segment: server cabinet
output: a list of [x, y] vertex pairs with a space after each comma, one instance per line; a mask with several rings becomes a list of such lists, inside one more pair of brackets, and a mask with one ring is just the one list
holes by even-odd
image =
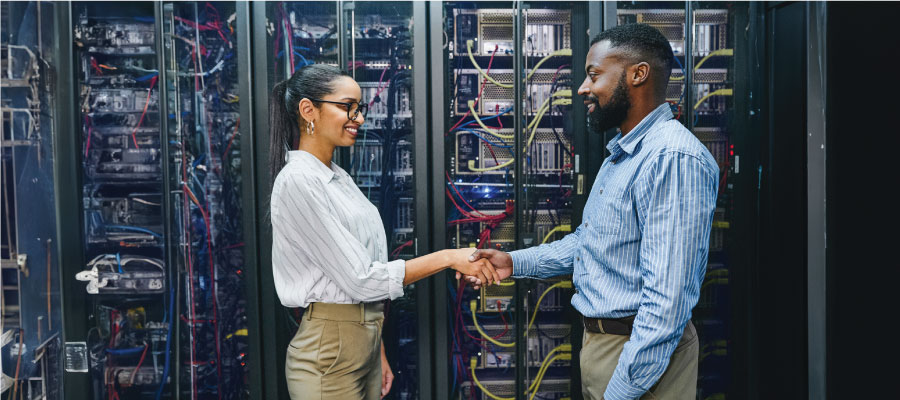
[[56, 24], [56, 5], [38, 2], [3, 3], [0, 43], [0, 74], [2, 78], [2, 124], [0, 128], [0, 184], [2, 191], [2, 259], [0, 305], [2, 309], [2, 351], [3, 395], [12, 398], [60, 398], [60, 364], [62, 313], [60, 307], [58, 264], [59, 265], [57, 214], [52, 211], [58, 199], [56, 189], [56, 138], [59, 127], [55, 123], [58, 84], [55, 79], [58, 66], [57, 37], [49, 33]]
[[[753, 219], [757, 212], [753, 193], [758, 162], [752, 148], [762, 135], [751, 119], [759, 112], [753, 96], [760, 71], [750, 61], [750, 47], [757, 33], [744, 31], [750, 20], [750, 5], [746, 3], [718, 2], [657, 2], [647, 3], [617, 2], [615, 15], [617, 24], [646, 23], [659, 29], [672, 45], [676, 62], [672, 72], [666, 97], [676, 118], [706, 145], [718, 164], [720, 172], [719, 189], [710, 238], [708, 261], [699, 299], [692, 316], [700, 341], [698, 385], [698, 397], [703, 399], [742, 396], [745, 383], [747, 337], [743, 329], [749, 322], [746, 306], [752, 254]], [[742, 172], [741, 153], [745, 154]]]
[[255, 317], [255, 256], [247, 257], [247, 248], [255, 249], [252, 222], [244, 213], [246, 198], [241, 194], [248, 174], [241, 162], [247, 129], [240, 129], [240, 101], [250, 99], [245, 86], [239, 83], [240, 71], [246, 71], [247, 44], [237, 39], [247, 24], [239, 21], [236, 3], [141, 3], [127, 4], [71, 3], [74, 84], [69, 90], [74, 91], [75, 131], [80, 143], [75, 166], [79, 198], [63, 209], [81, 211], [80, 232], [66, 239], [81, 247], [82, 265], [71, 263], [60, 269], [66, 284], [65, 300], [72, 312], [66, 314], [66, 397], [149, 398], [248, 398], [251, 393], [250, 355], [257, 328], [250, 323]]
[[[249, 361], [251, 339], [255, 339], [257, 327], [251, 324], [257, 293], [255, 282], [254, 254], [247, 258], [246, 246], [254, 240], [253, 223], [245, 214], [255, 211], [243, 193], [252, 189], [252, 166], [244, 162], [248, 159], [244, 137], [250, 132], [247, 126], [241, 129], [241, 116], [249, 109], [242, 104], [251, 100], [241, 77], [247, 76], [249, 47], [238, 20], [247, 18], [246, 12], [238, 12], [238, 5], [245, 9], [246, 5], [233, 2], [163, 2], [162, 8], [163, 53], [161, 57], [165, 74], [165, 144], [168, 148], [166, 177], [169, 187], [170, 261], [178, 275], [179, 289], [177, 305], [179, 345], [169, 354], [185, 367], [177, 369], [178, 390], [180, 398], [203, 399], [247, 399], [251, 393], [251, 368], [260, 368]], [[257, 398], [261, 389], [255, 388]]]
[[[369, 111], [359, 137], [341, 163], [370, 201], [378, 207], [388, 240], [389, 259], [410, 259], [428, 252], [427, 237], [427, 203], [426, 110], [424, 104], [426, 77], [424, 52], [413, 52], [416, 42], [424, 49], [424, 5], [411, 2], [377, 2], [350, 1], [341, 3], [342, 27], [341, 63], [362, 88], [362, 100], [368, 104]], [[430, 282], [424, 281], [406, 286], [404, 296], [386, 303], [383, 341], [395, 379], [389, 397], [398, 399], [429, 398], [430, 365], [429, 354], [430, 317], [427, 311]]]
[[[490, 248], [508, 251], [535, 246], [561, 238], [579, 222], [581, 212], [574, 212], [587, 193], [581, 162], [585, 132], [583, 107], [572, 103], [573, 92], [583, 77], [584, 56], [573, 57], [573, 43], [585, 44], [584, 4], [572, 3], [451, 3], [443, 4], [444, 46], [436, 46], [441, 38], [432, 38], [432, 49], [444, 54], [442, 92], [447, 100], [436, 106], [445, 123], [434, 134], [437, 176], [433, 195], [437, 204], [444, 204], [441, 221], [436, 219], [436, 243], [449, 248]], [[446, 276], [438, 284], [447, 297], [438, 293], [436, 309], [444, 308], [437, 335], [445, 335], [446, 347], [437, 346], [435, 358], [449, 358], [450, 365], [444, 378], [450, 384], [438, 387], [440, 398], [562, 398], [580, 394], [578, 369], [573, 367], [573, 331], [581, 330], [569, 301], [573, 292], [570, 276], [547, 281], [511, 280], [475, 291]]]

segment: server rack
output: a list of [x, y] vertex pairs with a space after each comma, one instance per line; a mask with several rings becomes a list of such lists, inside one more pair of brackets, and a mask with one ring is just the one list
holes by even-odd
[[60, 269], [65, 301], [65, 397], [192, 398], [232, 398], [261, 397], [251, 365], [258, 360], [254, 220], [243, 210], [256, 208], [242, 190], [253, 185], [252, 169], [242, 163], [250, 136], [249, 126], [240, 126], [238, 115], [249, 108], [241, 103], [251, 98], [239, 77], [247, 74], [248, 42], [240, 39], [248, 27], [246, 5], [234, 3], [143, 3], [128, 4], [71, 3], [59, 14], [64, 28], [61, 48], [73, 49], [71, 71], [62, 71], [74, 97], [60, 103], [61, 109], [78, 113], [60, 116], [61, 126], [73, 121], [76, 153], [60, 173], [73, 175], [59, 212], [81, 214], [81, 218], [59, 222], [70, 229], [61, 253], [72, 255]]
[[[586, 49], [586, 3], [541, 4], [526, 2], [461, 3], [449, 2], [430, 13], [432, 21], [443, 21], [439, 34], [432, 30], [432, 53], [442, 55], [441, 68], [431, 68], [444, 87], [431, 88], [442, 99], [434, 101], [433, 156], [435, 163], [432, 188], [438, 214], [434, 217], [435, 245], [450, 248], [494, 248], [506, 251], [534, 246], [562, 237], [580, 222], [580, 212], [590, 184], [585, 181], [585, 131], [583, 106], [571, 99], [583, 77], [584, 54], [574, 55], [573, 44]], [[450, 366], [436, 366], [437, 398], [509, 398], [526, 396], [548, 398], [576, 397], [580, 392], [580, 374], [573, 365], [581, 334], [576, 312], [569, 306], [572, 285], [570, 276], [549, 281], [511, 280], [475, 292], [444, 274], [437, 279], [435, 308], [437, 336], [434, 359], [450, 359]]]

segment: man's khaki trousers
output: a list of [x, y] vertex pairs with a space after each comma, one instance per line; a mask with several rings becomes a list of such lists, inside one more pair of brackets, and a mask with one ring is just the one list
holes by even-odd
[[[689, 321], [686, 326], [682, 337], [671, 357], [668, 367], [658, 382], [647, 391], [640, 399], [695, 400], [696, 393], [699, 345], [697, 334], [693, 324]], [[629, 336], [597, 333], [585, 331], [583, 341], [580, 364], [582, 380], [582, 390], [585, 399], [600, 400], [604, 393], [616, 367], [624, 345], [630, 338]]]
[[286, 361], [286, 379], [291, 399], [380, 399], [381, 383], [380, 341], [383, 322], [383, 307], [382, 303], [354, 304], [337, 304], [313, 303], [306, 311], [298, 331], [288, 347]]

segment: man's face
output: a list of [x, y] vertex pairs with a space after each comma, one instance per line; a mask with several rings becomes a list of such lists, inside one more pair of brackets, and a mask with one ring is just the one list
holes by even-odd
[[578, 90], [578, 94], [585, 96], [584, 102], [587, 107], [591, 129], [595, 132], [599, 133], [618, 126], [624, 121], [631, 106], [628, 95], [625, 63], [614, 51], [610, 49], [608, 41], [601, 41], [590, 48], [586, 61], [586, 78]]

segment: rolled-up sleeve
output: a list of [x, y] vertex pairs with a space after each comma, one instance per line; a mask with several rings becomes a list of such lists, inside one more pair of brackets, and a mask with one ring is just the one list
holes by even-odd
[[709, 238], [718, 187], [718, 168], [697, 157], [675, 151], [670, 151], [659, 155], [655, 162], [636, 179], [635, 201], [642, 235], [640, 262], [642, 286], [640, 304], [630, 339], [625, 345], [604, 396], [610, 400], [639, 398], [660, 379], [691, 315], [691, 310], [697, 302], [708, 256]]
[[315, 265], [343, 291], [356, 301], [367, 302], [397, 298], [403, 296], [403, 282], [405, 275], [405, 260], [382, 262], [372, 259], [366, 248], [338, 219], [335, 211], [326, 198], [322, 181], [315, 177], [301, 174], [291, 174], [285, 177], [277, 197], [273, 196], [271, 204], [271, 218], [273, 230], [273, 242], [280, 241], [295, 250], [300, 257], [291, 257], [291, 252], [273, 252], [273, 263], [282, 263], [286, 265], [299, 262], [308, 262]]

